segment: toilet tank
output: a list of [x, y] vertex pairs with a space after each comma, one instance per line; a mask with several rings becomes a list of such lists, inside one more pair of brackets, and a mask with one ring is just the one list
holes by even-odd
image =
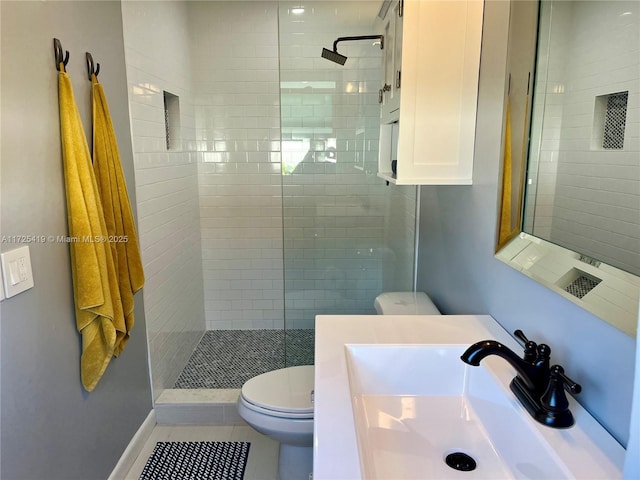
[[425, 292], [385, 292], [376, 297], [374, 304], [376, 311], [379, 315], [440, 315], [440, 312]]

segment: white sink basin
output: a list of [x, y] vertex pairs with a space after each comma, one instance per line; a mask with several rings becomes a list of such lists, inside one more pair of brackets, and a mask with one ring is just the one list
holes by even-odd
[[[534, 426], [529, 416], [519, 405], [510, 390], [494, 376], [484, 364], [479, 367], [468, 366], [459, 359], [467, 345], [346, 345], [347, 364], [361, 468], [366, 479], [456, 478], [485, 479], [567, 478], [571, 475]], [[445, 463], [445, 457], [454, 452], [464, 452], [476, 461], [476, 469], [464, 472], [454, 470]]]

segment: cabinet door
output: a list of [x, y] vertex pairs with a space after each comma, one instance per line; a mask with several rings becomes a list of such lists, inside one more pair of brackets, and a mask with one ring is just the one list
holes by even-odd
[[402, 51], [402, 6], [403, 0], [396, 0], [388, 11], [385, 18], [384, 29], [384, 79], [382, 95], [382, 102], [381, 115], [382, 123], [386, 123], [394, 118], [397, 119], [400, 102], [400, 78]]
[[453, 1], [410, 0], [405, 3], [402, 85], [403, 90], [400, 109], [400, 122], [398, 146], [397, 184], [471, 184], [472, 176], [483, 10], [483, 2], [479, 0]]
[[402, 55], [403, 35], [403, 8], [404, 0], [400, 0], [394, 5], [393, 12], [393, 21], [395, 25], [394, 30], [393, 61], [394, 65], [394, 74], [391, 95], [391, 99], [397, 99], [399, 109], [399, 102], [401, 83]]

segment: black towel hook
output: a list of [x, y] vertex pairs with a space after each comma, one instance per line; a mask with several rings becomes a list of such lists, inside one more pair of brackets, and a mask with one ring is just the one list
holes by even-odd
[[56, 38], [53, 39], [54, 48], [54, 52], [56, 69], [60, 72], [60, 62], [66, 67], [69, 59], [69, 51], [64, 51], [65, 53], [63, 55], [63, 49], [60, 40]]
[[95, 70], [94, 67], [94, 61], [91, 54], [92, 53], [86, 52], [86, 57], [88, 73], [88, 77], [91, 82], [93, 73], [97, 77], [100, 71], [100, 64], [98, 63], [95, 64]]

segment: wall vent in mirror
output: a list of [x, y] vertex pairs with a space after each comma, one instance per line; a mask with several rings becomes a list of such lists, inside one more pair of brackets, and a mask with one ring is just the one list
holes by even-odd
[[605, 95], [597, 96], [595, 100], [594, 125], [594, 144], [598, 149], [613, 150], [622, 150], [624, 145], [628, 98], [629, 91], [624, 91]]
[[166, 91], [163, 91], [164, 103], [164, 112], [165, 132], [166, 150], [174, 150], [179, 148], [180, 116], [179, 97]]

